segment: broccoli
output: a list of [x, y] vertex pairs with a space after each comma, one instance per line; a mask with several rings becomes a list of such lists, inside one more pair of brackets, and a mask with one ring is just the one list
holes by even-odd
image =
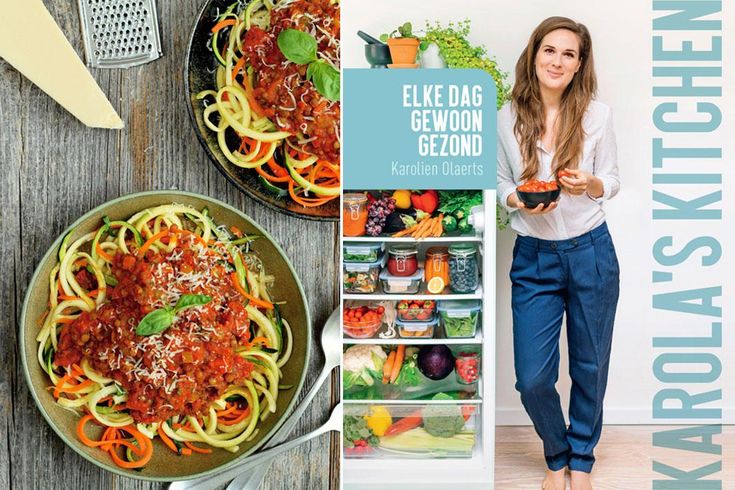
[[[430, 405], [425, 408], [422, 413], [424, 429], [430, 434], [437, 437], [450, 438], [461, 432], [465, 424], [465, 419], [459, 406], [451, 405]], [[441, 394], [437, 394], [433, 399], [452, 399], [451, 397]]]

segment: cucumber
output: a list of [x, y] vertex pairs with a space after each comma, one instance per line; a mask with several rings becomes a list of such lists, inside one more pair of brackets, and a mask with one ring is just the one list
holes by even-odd
[[271, 183], [261, 175], [258, 175], [262, 185], [270, 192], [274, 194], [279, 198], [287, 197], [288, 193], [287, 189], [284, 189], [276, 186]]

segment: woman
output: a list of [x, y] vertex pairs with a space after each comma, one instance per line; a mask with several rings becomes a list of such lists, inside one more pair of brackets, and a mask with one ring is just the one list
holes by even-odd
[[[511, 272], [513, 324], [516, 383], [523, 404], [542, 440], [548, 469], [542, 488], [552, 490], [565, 489], [565, 467], [571, 471], [571, 489], [576, 490], [592, 489], [589, 476], [594, 462], [593, 450], [601, 434], [603, 398], [606, 386], [613, 325], [619, 290], [619, 268], [612, 241], [607, 229], [602, 203], [616, 195], [619, 188], [615, 139], [610, 108], [593, 99], [597, 87], [590, 34], [585, 26], [563, 17], [552, 17], [542, 22], [533, 33], [516, 66], [516, 80], [511, 97], [513, 101], [499, 112], [498, 124], [498, 199], [510, 212], [511, 226], [518, 234], [514, 249]], [[560, 199], [546, 207], [527, 208], [514, 192], [519, 184], [530, 179], [558, 180], [562, 189]], [[564, 312], [566, 317], [570, 370], [572, 385], [568, 428], [565, 422], [555, 384], [558, 379], [560, 334]]]

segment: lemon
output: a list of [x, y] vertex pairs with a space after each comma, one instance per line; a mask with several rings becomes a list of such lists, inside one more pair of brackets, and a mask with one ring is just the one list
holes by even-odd
[[434, 294], [438, 294], [444, 291], [445, 285], [444, 280], [438, 276], [434, 276], [427, 284], [427, 289], [429, 293]]

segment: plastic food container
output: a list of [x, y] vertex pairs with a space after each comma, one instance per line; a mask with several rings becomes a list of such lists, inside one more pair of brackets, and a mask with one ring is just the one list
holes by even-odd
[[396, 320], [396, 324], [400, 337], [407, 338], [432, 338], [434, 335], [434, 330], [438, 323], [438, 319], [433, 317], [430, 321], [424, 322], [408, 321], [410, 322], [402, 321], [399, 319]]
[[479, 270], [477, 256], [477, 249], [475, 245], [466, 243], [458, 243], [450, 246], [448, 251], [449, 255], [449, 264], [450, 286], [453, 292], [458, 293], [470, 293], [475, 291], [479, 284]]
[[449, 300], [447, 301], [439, 301], [437, 305], [440, 319], [446, 338], [460, 338], [475, 337], [481, 306], [480, 300]]
[[480, 356], [478, 352], [472, 351], [459, 351], [455, 357], [455, 374], [456, 372], [458, 382], [465, 384], [471, 384], [477, 381], [480, 375]]
[[368, 200], [366, 195], [357, 193], [348, 193], [343, 196], [343, 235], [348, 237], [363, 236], [366, 230], [366, 225], [368, 217], [368, 211], [367, 206]]
[[376, 261], [367, 263], [343, 263], [343, 288], [345, 293], [363, 293], [367, 294], [372, 293], [377, 289], [382, 263], [382, 258]]
[[343, 330], [345, 334], [352, 338], [361, 339], [373, 337], [378, 331], [382, 325], [384, 315], [382, 314], [374, 321], [350, 321], [343, 319]]
[[384, 294], [417, 294], [419, 291], [423, 274], [423, 269], [418, 269], [413, 275], [404, 277], [391, 275], [387, 269], [384, 269], [379, 276]]
[[436, 302], [432, 300], [418, 301], [406, 300], [402, 300], [398, 302], [396, 309], [397, 319], [406, 322], [425, 322], [433, 319], [436, 306]]
[[415, 246], [409, 245], [398, 245], [390, 248], [388, 252], [387, 268], [391, 275], [404, 277], [413, 275], [418, 270], [417, 249]]
[[[344, 454], [346, 458], [380, 459], [410, 458], [471, 458], [481, 430], [481, 405], [458, 402], [457, 403], [441, 404], [429, 404], [423, 403], [394, 405], [388, 404], [345, 404], [343, 440]], [[446, 418], [464, 419], [464, 423], [451, 435], [446, 432]]]
[[449, 256], [447, 247], [430, 247], [426, 252], [426, 256], [424, 266], [425, 272], [424, 279], [427, 285], [427, 289], [429, 293], [436, 294], [443, 292], [444, 288], [448, 285], [450, 281], [448, 260]]
[[344, 242], [343, 247], [343, 261], [346, 263], [365, 263], [374, 262], [380, 259], [383, 247], [382, 243], [374, 243]]

